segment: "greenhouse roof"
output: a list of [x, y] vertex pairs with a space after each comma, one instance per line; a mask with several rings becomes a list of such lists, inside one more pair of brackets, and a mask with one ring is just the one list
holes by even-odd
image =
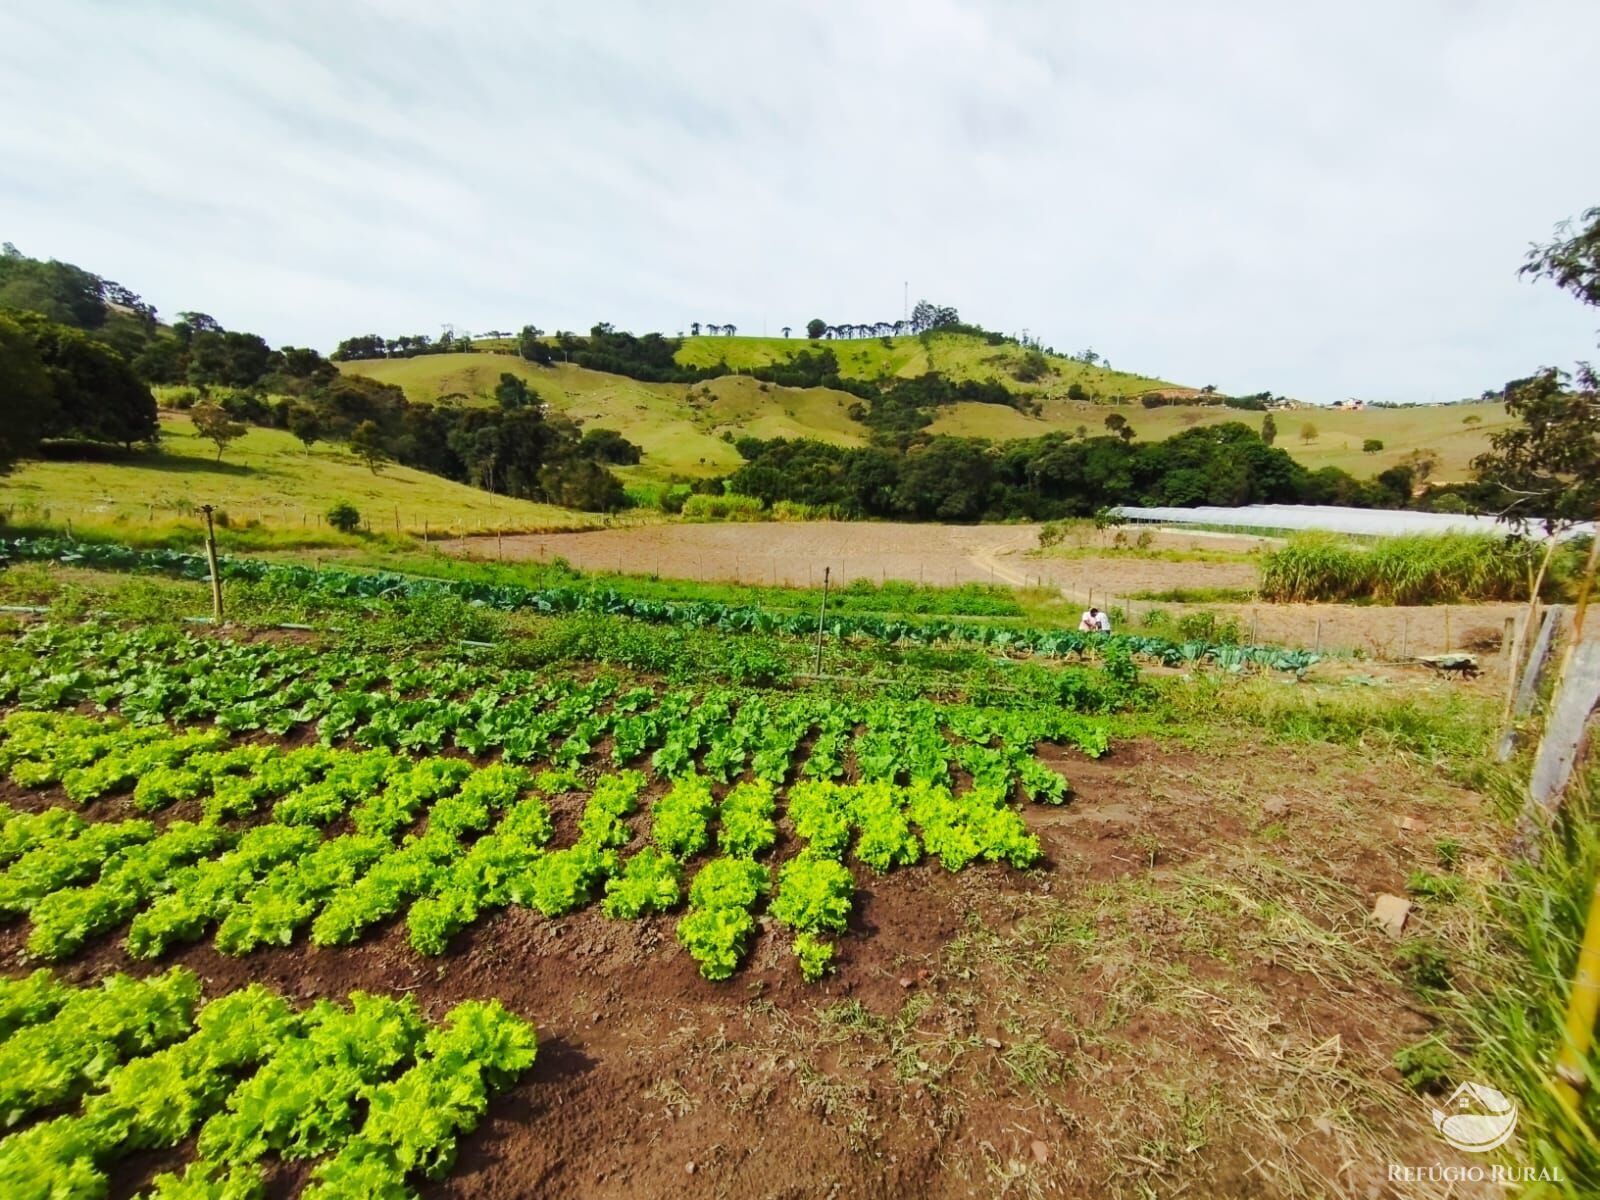
[[[1114, 517], [1133, 522], [1210, 527], [1231, 530], [1270, 532], [1324, 531], [1372, 536], [1430, 533], [1472, 532], [1506, 534], [1513, 527], [1492, 517], [1474, 515], [1310, 505], [1274, 505], [1262, 504], [1238, 507], [1147, 507], [1117, 506], [1109, 511]], [[1586, 521], [1563, 535], [1594, 534], [1594, 523]], [[1533, 522], [1522, 528], [1525, 535], [1543, 538], [1543, 525]]]

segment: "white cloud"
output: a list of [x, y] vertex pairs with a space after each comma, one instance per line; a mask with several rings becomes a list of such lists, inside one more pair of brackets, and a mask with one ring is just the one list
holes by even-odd
[[818, 3], [773, 5], [235, 4], [214, 7], [59, 0], [0, 15], [0, 237], [123, 280], [168, 312], [195, 307], [273, 340], [324, 347], [351, 333], [518, 326], [585, 328], [595, 320], [672, 333], [695, 319], [737, 323], [741, 330], [897, 316], [903, 282], [993, 328], [1033, 331], [1064, 350], [1092, 344], [1119, 366], [1234, 390], [1269, 388], [1311, 398], [1451, 399], [1592, 352], [1599, 317], [1552, 289], [1516, 279], [1525, 246], [1600, 198], [1587, 55], [1600, 29], [1600, 10], [1578, 0], [1528, 6], [1356, 3], [1318, 12], [1278, 4]]

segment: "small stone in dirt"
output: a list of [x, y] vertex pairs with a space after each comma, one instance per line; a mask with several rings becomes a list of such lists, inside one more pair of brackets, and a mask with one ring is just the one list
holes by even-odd
[[1397, 940], [1403, 935], [1412, 905], [1409, 900], [1389, 894], [1382, 894], [1377, 897], [1373, 909], [1373, 916], [1388, 935]]
[[1425, 823], [1412, 817], [1403, 817], [1399, 823], [1400, 827], [1403, 831], [1417, 833], [1423, 832], [1426, 828]]
[[1030, 1148], [1032, 1156], [1037, 1163], [1041, 1164], [1048, 1163], [1050, 1156], [1050, 1150], [1047, 1144], [1041, 1140], [1035, 1138], [1031, 1143]]
[[1002, 1048], [1002, 1043], [998, 1038], [989, 1037], [984, 1039], [985, 1044], [989, 1047], [997, 1050]]
[[592, 1023], [598, 1024], [601, 1020], [601, 1013], [597, 1011], [591, 1014]]
[[1265, 801], [1262, 806], [1263, 814], [1267, 816], [1279, 816], [1286, 812], [1289, 807], [1288, 801], [1281, 797], [1275, 797]]
[[1318, 1132], [1327, 1135], [1333, 1133], [1334, 1127], [1331, 1121], [1325, 1116], [1320, 1116], [1313, 1121], [1313, 1128]]
[[924, 982], [928, 981], [931, 977], [931, 971], [927, 969], [922, 969], [917, 972], [917, 979]]
[[697, 1169], [695, 1161], [690, 1160], [685, 1165], [686, 1174], [693, 1175]]

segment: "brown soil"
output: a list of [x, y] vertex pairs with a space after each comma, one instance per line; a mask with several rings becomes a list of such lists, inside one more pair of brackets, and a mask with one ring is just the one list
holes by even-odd
[[[584, 570], [652, 574], [660, 577], [773, 585], [820, 586], [825, 566], [834, 582], [899, 580], [945, 586], [972, 582], [1044, 587], [1060, 593], [1060, 621], [1074, 626], [1082, 606], [1121, 607], [1136, 616], [1158, 607], [1175, 617], [1201, 608], [1237, 622], [1242, 632], [1270, 644], [1357, 652], [1395, 661], [1460, 649], [1474, 634], [1498, 639], [1507, 616], [1521, 617], [1524, 606], [1498, 603], [1407, 607], [1253, 602], [1195, 605], [1128, 599], [1132, 595], [1199, 589], [1252, 590], [1259, 574], [1250, 560], [1174, 561], [1109, 551], [1084, 557], [1029, 556], [1037, 548], [1039, 525], [961, 526], [854, 522], [667, 524], [556, 534], [471, 538], [435, 543], [445, 551], [477, 558], [549, 562], [559, 557]], [[1151, 550], [1247, 553], [1274, 544], [1272, 539], [1197, 533], [1152, 532]]]
[[[362, 989], [415, 993], [430, 1018], [466, 997], [497, 997], [540, 1027], [540, 1061], [463, 1144], [457, 1172], [425, 1193], [437, 1197], [839, 1196], [1398, 1195], [1384, 1180], [1385, 1161], [1453, 1161], [1386, 1065], [1395, 1048], [1427, 1029], [1408, 995], [1384, 969], [1392, 950], [1365, 918], [1376, 893], [1402, 891], [1406, 872], [1446, 832], [1476, 848], [1479, 800], [1404, 767], [1322, 747], [1310, 756], [1256, 747], [1191, 751], [1141, 742], [1097, 762], [1045, 747], [1075, 786], [1069, 805], [1025, 810], [1049, 857], [1034, 873], [983, 866], [952, 875], [932, 862], [880, 878], [858, 868], [857, 907], [836, 976], [816, 987], [800, 982], [782, 932], [765, 920], [747, 965], [728, 983], [706, 983], [673, 939], [672, 920], [608, 921], [594, 908], [554, 922], [517, 908], [481, 921], [436, 961], [414, 953], [396, 923], [348, 950], [319, 950], [305, 943], [231, 960], [203, 942], [155, 964], [131, 963], [109, 938], [63, 969], [76, 980], [187, 963], [207, 981], [208, 995], [258, 979], [304, 1000]], [[116, 1180], [123, 1197], [183, 1153], [132, 1159]], [[0, 953], [18, 974], [26, 924], [0, 928]], [[1282, 926], [1287, 911], [1338, 944], [1318, 960], [1315, 938]], [[290, 1195], [305, 1173], [282, 1170], [272, 1194]], [[1402, 815], [1426, 821], [1426, 835], [1400, 833]]]

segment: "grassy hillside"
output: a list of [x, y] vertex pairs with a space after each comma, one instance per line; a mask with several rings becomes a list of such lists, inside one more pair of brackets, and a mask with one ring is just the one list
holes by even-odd
[[[724, 433], [764, 437], [810, 437], [844, 445], [864, 444], [870, 432], [846, 414], [855, 397], [826, 389], [788, 389], [733, 375], [699, 385], [647, 383], [564, 364], [541, 368], [508, 354], [477, 353], [344, 363], [341, 368], [400, 386], [412, 401], [427, 402], [455, 393], [480, 403], [488, 399], [502, 371], [528, 380], [554, 409], [591, 426], [617, 428], [646, 451], [642, 464], [621, 473], [634, 480], [726, 473], [741, 462]], [[1278, 444], [1309, 467], [1338, 466], [1364, 478], [1393, 465], [1416, 447], [1439, 453], [1439, 480], [1466, 478], [1470, 459], [1487, 447], [1486, 433], [1510, 423], [1500, 403], [1353, 410], [1309, 409], [1277, 413]], [[1000, 405], [958, 404], [940, 413], [931, 432], [996, 439], [1030, 437], [1056, 430], [1102, 433], [1106, 416], [1116, 411], [1128, 419], [1140, 439], [1160, 439], [1194, 426], [1241, 420], [1259, 427], [1263, 414], [1210, 405], [1176, 405], [1147, 410], [1130, 398], [1166, 383], [1053, 358], [1055, 372], [1034, 389], [1043, 411], [1037, 418]], [[1029, 390], [1008, 373], [1021, 351], [1015, 346], [992, 347], [973, 337], [936, 337], [929, 351], [915, 338], [896, 338], [891, 348], [874, 339], [823, 342], [837, 354], [847, 376], [914, 375], [926, 369], [930, 353], [935, 367], [957, 378], [1000, 378], [1015, 390]], [[679, 360], [701, 366], [725, 360], [731, 367], [748, 368], [768, 364], [811, 344], [804, 339], [699, 337], [686, 339]], [[1073, 381], [1121, 403], [1070, 401], [1064, 393]], [[1369, 437], [1384, 441], [1384, 451], [1367, 455], [1361, 447]], [[1316, 426], [1317, 437], [1308, 442], [1299, 435], [1307, 421]]]
[[[1468, 478], [1470, 460], [1487, 448], [1487, 432], [1513, 424], [1500, 403], [1348, 411], [1327, 409], [1303, 409], [1273, 413], [1278, 431], [1276, 444], [1311, 469], [1334, 465], [1363, 478], [1397, 464], [1414, 449], [1432, 449], [1440, 456], [1434, 479], [1445, 481]], [[1104, 432], [1104, 420], [1111, 411], [1124, 415], [1140, 440], [1159, 440], [1193, 427], [1239, 420], [1258, 428], [1265, 414], [1221, 407], [1187, 405], [1145, 409], [1137, 405], [1111, 406], [1054, 399], [1045, 400], [1040, 418], [982, 404], [960, 404], [943, 411], [931, 427], [935, 433], [996, 438], [1031, 437], [1055, 430], [1074, 431], [1081, 426], [1092, 434]], [[1370, 454], [1361, 449], [1367, 438], [1383, 441], [1384, 450]], [[1318, 433], [1310, 442], [1302, 439], [1301, 430], [1309, 422]]]
[[316, 529], [320, 515], [339, 498], [352, 502], [377, 532], [394, 531], [397, 511], [403, 529], [421, 531], [425, 521], [431, 530], [492, 528], [534, 530], [579, 528], [599, 523], [597, 516], [503, 497], [392, 464], [376, 474], [343, 449], [319, 444], [309, 453], [288, 433], [256, 427], [229, 446], [219, 464], [213, 444], [197, 438], [187, 417], [166, 417], [160, 452], [116, 463], [31, 462], [0, 481], [0, 506], [19, 520], [155, 523], [189, 515], [207, 501], [225, 511], [233, 524], [257, 520], [269, 528]]
[[723, 434], [775, 437], [810, 437], [847, 445], [862, 444], [868, 431], [845, 414], [856, 397], [826, 389], [793, 389], [761, 384], [747, 377], [730, 376], [695, 385], [647, 383], [565, 364], [542, 368], [512, 356], [476, 353], [345, 363], [343, 369], [401, 387], [413, 402], [430, 402], [457, 392], [476, 402], [488, 399], [501, 374], [508, 371], [528, 381], [552, 408], [591, 427], [615, 428], [645, 450], [640, 466], [620, 473], [626, 477], [661, 478], [674, 474], [694, 476], [726, 473], [742, 461]]
[[684, 365], [711, 366], [723, 361], [733, 369], [749, 369], [779, 363], [792, 354], [811, 347], [832, 349], [844, 376], [857, 378], [912, 377], [934, 369], [956, 380], [1000, 380], [1013, 390], [1046, 396], [1065, 395], [1072, 383], [1079, 383], [1088, 392], [1106, 397], [1131, 396], [1172, 384], [1151, 377], [1106, 369], [1051, 355], [1052, 374], [1035, 383], [1020, 382], [1013, 374], [1027, 352], [1014, 344], [991, 345], [984, 339], [969, 334], [934, 335], [926, 346], [915, 336], [884, 339], [846, 339], [811, 342], [804, 338], [769, 338], [706, 336], [685, 338], [677, 357]]

